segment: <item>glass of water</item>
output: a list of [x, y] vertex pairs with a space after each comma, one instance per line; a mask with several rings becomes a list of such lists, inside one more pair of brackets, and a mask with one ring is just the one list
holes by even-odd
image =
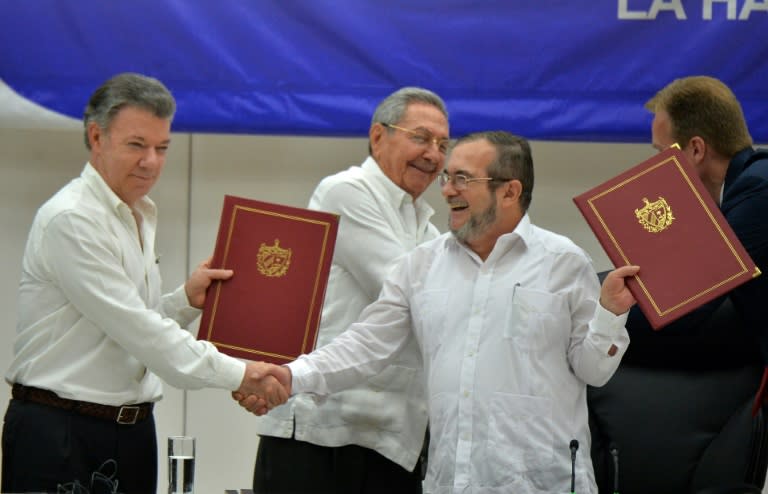
[[195, 438], [188, 436], [172, 436], [168, 438], [168, 463], [169, 483], [168, 494], [194, 494], [194, 488], [195, 448]]

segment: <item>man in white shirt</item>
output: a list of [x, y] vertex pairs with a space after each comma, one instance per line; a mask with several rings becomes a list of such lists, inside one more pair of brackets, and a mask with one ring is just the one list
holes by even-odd
[[209, 342], [199, 341], [182, 327], [198, 316], [211, 280], [230, 278], [232, 271], [209, 269], [206, 261], [195, 270], [187, 282], [172, 293], [162, 296], [160, 275], [154, 250], [157, 217], [154, 203], [146, 196], [160, 175], [170, 143], [170, 128], [175, 109], [175, 99], [160, 81], [137, 74], [119, 74], [95, 90], [84, 112], [85, 140], [91, 156], [82, 173], [41, 206], [32, 225], [24, 256], [18, 298], [18, 319], [13, 361], [5, 377], [13, 387], [3, 429], [2, 492], [59, 492], [59, 486], [74, 491], [91, 490], [92, 473], [100, 471], [120, 493], [154, 494], [157, 489], [157, 447], [152, 407], [162, 396], [161, 378], [180, 388], [218, 387], [244, 393], [264, 391], [251, 376], [259, 366], [222, 355]]
[[[355, 322], [364, 308], [376, 299], [394, 260], [424, 241], [436, 238], [440, 232], [429, 222], [434, 210], [420, 197], [442, 169], [449, 134], [448, 115], [442, 98], [423, 88], [405, 87], [387, 96], [374, 111], [369, 132], [369, 157], [361, 164], [325, 178], [314, 191], [308, 207], [340, 214], [340, 223], [318, 339], [318, 347], [325, 345]], [[258, 420], [260, 440], [254, 475], [254, 491], [258, 494], [326, 493], [330, 494], [421, 493], [421, 466], [419, 460], [425, 436], [427, 413], [422, 383], [421, 360], [417, 346], [412, 342], [377, 376], [318, 401], [309, 395], [297, 396]]]
[[[588, 256], [568, 239], [532, 225], [527, 213], [533, 190], [533, 165], [528, 141], [501, 131], [473, 133], [459, 140], [446, 159], [446, 171], [439, 179], [450, 210], [449, 233], [415, 248], [399, 262], [383, 286], [379, 299], [364, 310], [359, 321], [328, 345], [285, 366], [272, 366], [270, 372], [295, 393], [309, 392], [324, 395], [345, 388], [381, 370], [413, 339], [418, 345], [423, 359], [431, 435], [428, 469], [424, 491], [431, 494], [537, 494], [571, 491], [571, 441], [581, 443], [575, 459], [575, 492], [597, 492], [590, 457], [586, 385], [602, 386], [614, 373], [629, 342], [625, 328], [626, 312], [635, 302], [623, 279], [638, 272], [637, 266], [626, 266], [609, 273], [601, 289]], [[240, 403], [251, 409], [248, 397]]]

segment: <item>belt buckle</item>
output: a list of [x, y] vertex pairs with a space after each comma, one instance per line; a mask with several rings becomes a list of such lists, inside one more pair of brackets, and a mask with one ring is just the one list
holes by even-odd
[[140, 408], [139, 406], [132, 406], [124, 405], [126, 406], [121, 406], [116, 419], [116, 423], [123, 425], [132, 425], [136, 423], [139, 414]]

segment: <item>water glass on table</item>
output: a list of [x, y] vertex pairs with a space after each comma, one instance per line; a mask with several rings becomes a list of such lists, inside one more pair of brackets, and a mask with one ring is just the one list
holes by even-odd
[[194, 494], [194, 488], [195, 448], [195, 438], [188, 436], [172, 436], [168, 438], [168, 463], [169, 483], [168, 494]]

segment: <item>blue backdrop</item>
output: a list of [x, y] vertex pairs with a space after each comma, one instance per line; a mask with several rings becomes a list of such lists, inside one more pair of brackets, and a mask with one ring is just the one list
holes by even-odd
[[161, 78], [177, 97], [179, 108], [174, 125], [176, 131], [357, 136], [366, 134], [372, 110], [382, 97], [402, 85], [420, 85], [438, 92], [449, 105], [453, 136], [480, 129], [501, 128], [536, 139], [648, 142], [651, 116], [642, 104], [670, 79], [691, 74], [711, 74], [729, 83], [741, 100], [755, 140], [768, 143], [768, 7], [765, 1], [661, 0], [329, 0], [0, 0], [0, 78], [21, 95], [56, 111], [79, 118], [90, 93], [111, 74], [134, 70]]

